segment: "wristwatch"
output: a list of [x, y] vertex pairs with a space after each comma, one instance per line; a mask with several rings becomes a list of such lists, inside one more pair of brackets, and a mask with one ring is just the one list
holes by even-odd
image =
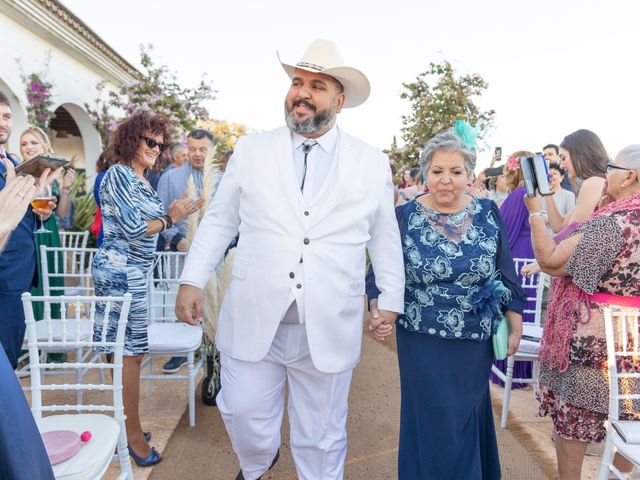
[[173, 222], [172, 218], [168, 215], [164, 215], [163, 217], [165, 220], [167, 225], [166, 226], [167, 229], [171, 228], [173, 226]]

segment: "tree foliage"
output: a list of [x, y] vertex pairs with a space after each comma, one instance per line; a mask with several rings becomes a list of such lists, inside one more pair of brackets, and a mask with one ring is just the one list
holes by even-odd
[[247, 134], [247, 129], [244, 125], [237, 123], [230, 123], [223, 120], [202, 120], [198, 122], [198, 127], [209, 130], [212, 134], [214, 138], [216, 146], [216, 153], [224, 153], [234, 148], [235, 144], [240, 137]]
[[178, 83], [176, 75], [165, 65], [156, 66], [151, 55], [152, 47], [141, 47], [141, 57], [140, 62], [144, 70], [136, 75], [133, 82], [122, 86], [119, 91], [109, 91], [105, 94], [106, 86], [104, 82], [98, 83], [97, 87], [99, 94], [94, 107], [85, 106], [103, 140], [103, 144], [106, 145], [120, 118], [127, 117], [138, 111], [145, 110], [165, 117], [170, 121], [172, 141], [179, 142], [187, 132], [193, 129], [199, 120], [206, 120], [210, 117], [207, 109], [203, 106], [204, 102], [215, 98], [211, 85], [203, 80], [194, 88], [184, 88]]
[[[399, 172], [417, 164], [420, 152], [427, 141], [435, 135], [451, 128], [457, 119], [466, 120], [473, 125], [481, 124], [483, 133], [492, 126], [495, 110], [481, 111], [474, 101], [488, 88], [487, 82], [478, 74], [458, 76], [450, 63], [446, 60], [439, 64], [431, 63], [426, 71], [417, 76], [415, 82], [403, 84], [404, 90], [400, 97], [410, 101], [411, 113], [402, 117], [402, 138], [405, 143], [404, 147], [398, 148], [395, 137], [391, 147], [387, 152], [394, 161]], [[479, 140], [483, 139], [480, 133]]]

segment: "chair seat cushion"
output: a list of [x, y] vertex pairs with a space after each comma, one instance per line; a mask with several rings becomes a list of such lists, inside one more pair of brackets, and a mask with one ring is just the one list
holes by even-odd
[[518, 351], [519, 352], [531, 354], [538, 354], [540, 349], [540, 343], [530, 340], [522, 339], [519, 346]]
[[179, 323], [154, 323], [149, 325], [148, 330], [148, 344], [150, 353], [161, 353], [184, 352], [196, 350], [201, 345], [203, 332], [201, 326], [193, 326], [181, 322]]
[[104, 472], [112, 460], [114, 451], [117, 445], [118, 436], [120, 431], [120, 426], [112, 416], [99, 414], [66, 414], [62, 415], [53, 415], [36, 420], [41, 433], [57, 430], [71, 430], [79, 435], [88, 430], [92, 435], [91, 440], [84, 444], [74, 456], [63, 462], [53, 466], [54, 474], [57, 480], [77, 480], [93, 478], [99, 478]]
[[626, 443], [630, 445], [640, 445], [640, 422], [636, 421], [613, 421], [612, 426], [618, 436]]

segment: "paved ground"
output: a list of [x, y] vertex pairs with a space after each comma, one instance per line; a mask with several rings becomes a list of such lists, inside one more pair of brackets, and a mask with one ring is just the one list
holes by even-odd
[[[144, 429], [153, 432], [153, 445], [163, 452], [164, 461], [155, 467], [142, 469], [134, 466], [135, 480], [198, 479], [232, 480], [238, 471], [237, 460], [232, 450], [217, 408], [205, 406], [197, 393], [197, 425], [193, 428], [188, 427], [186, 380], [171, 382], [153, 382], [149, 395], [142, 388], [141, 413]], [[399, 389], [395, 345], [391, 342], [382, 344], [365, 335], [362, 361], [354, 373], [350, 399], [350, 413], [348, 421], [349, 441], [345, 478], [375, 480], [397, 478], [397, 447], [399, 408]], [[504, 479], [531, 480], [555, 478], [555, 455], [549, 419], [536, 417], [537, 405], [531, 389], [513, 391], [508, 429], [504, 430], [497, 427], [499, 445]], [[295, 472], [288, 445], [288, 426], [285, 421], [282, 434], [281, 461], [265, 479], [294, 480]], [[595, 480], [599, 462], [597, 455], [584, 457], [583, 480]], [[492, 386], [495, 419], [499, 419], [503, 389]], [[119, 472], [118, 464], [112, 464], [106, 476], [106, 480], [116, 479]], [[69, 403], [68, 394], [56, 394], [58, 403]], [[155, 364], [156, 373], [166, 359], [158, 359]], [[64, 377], [57, 377], [56, 382], [64, 383]], [[29, 379], [22, 379], [23, 384], [28, 385]], [[89, 398], [97, 394], [92, 392], [87, 394]]]
[[[362, 361], [354, 373], [350, 399], [350, 413], [348, 422], [349, 442], [345, 472], [345, 478], [355, 480], [380, 480], [397, 478], [397, 446], [399, 415], [399, 390], [397, 366], [394, 351], [365, 336]], [[149, 478], [153, 480], [200, 478], [233, 480], [239, 468], [217, 409], [204, 407], [198, 408], [197, 426], [190, 430], [186, 415], [182, 418], [164, 451], [164, 462], [154, 468]], [[535, 458], [527, 453], [510, 431], [501, 430], [498, 435], [504, 479], [537, 480], [548, 478], [537, 464]], [[295, 470], [288, 446], [288, 425], [284, 423], [281, 459], [272, 472], [265, 476], [265, 480], [295, 480]]]

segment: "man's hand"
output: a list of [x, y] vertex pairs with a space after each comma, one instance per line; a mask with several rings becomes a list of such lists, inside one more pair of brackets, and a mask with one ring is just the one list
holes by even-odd
[[175, 305], [175, 313], [178, 319], [190, 325], [197, 325], [201, 323], [203, 319], [203, 307], [204, 299], [203, 290], [194, 286], [184, 284], [180, 286]]
[[372, 332], [375, 338], [380, 341], [384, 340], [393, 330], [393, 326], [397, 317], [397, 313], [378, 309], [377, 299], [375, 299], [370, 302], [370, 315], [369, 328]]

